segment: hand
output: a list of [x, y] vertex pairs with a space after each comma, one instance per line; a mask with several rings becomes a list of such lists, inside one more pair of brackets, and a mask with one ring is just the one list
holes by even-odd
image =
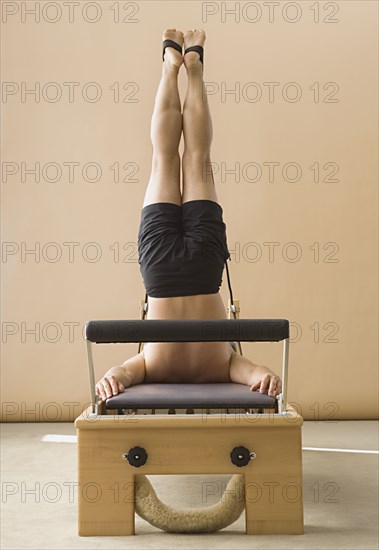
[[123, 367], [112, 367], [96, 385], [95, 387], [96, 391], [96, 394], [100, 396], [104, 401], [108, 398], [118, 394], [124, 392], [126, 388], [130, 385], [128, 378]]
[[264, 369], [264, 373], [255, 375], [259, 377], [258, 381], [251, 385], [250, 390], [254, 391], [259, 389], [260, 393], [265, 393], [268, 387], [268, 395], [275, 397], [280, 394], [282, 390], [282, 386], [281, 379], [270, 370], [265, 367], [261, 367], [260, 369]]

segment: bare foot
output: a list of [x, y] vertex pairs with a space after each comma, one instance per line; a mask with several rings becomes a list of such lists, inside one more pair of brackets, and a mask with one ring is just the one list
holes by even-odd
[[[191, 46], [199, 45], [204, 47], [206, 36], [204, 30], [200, 29], [192, 29], [194, 30], [184, 32], [184, 48], [186, 49]], [[198, 67], [202, 65], [199, 54], [197, 52], [191, 51], [184, 55], [184, 63], [187, 70]]]
[[[171, 47], [166, 47], [164, 57], [164, 62], [175, 66], [178, 68], [182, 65], [183, 61], [183, 56], [175, 49]], [[162, 36], [162, 41], [169, 39], [177, 43], [181, 46], [183, 45], [184, 37], [182, 32], [178, 31], [174, 28], [169, 29], [165, 29]]]

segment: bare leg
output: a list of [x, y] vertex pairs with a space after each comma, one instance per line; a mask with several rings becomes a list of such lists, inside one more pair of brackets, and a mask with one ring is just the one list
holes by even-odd
[[[183, 175], [183, 190], [182, 203], [192, 200], [205, 199], [219, 202], [217, 196], [212, 173], [210, 169], [210, 151], [213, 134], [212, 123], [203, 77], [203, 67], [198, 52], [189, 52], [184, 57], [184, 63], [187, 69], [188, 81], [188, 87], [183, 109], [183, 129], [185, 145], [182, 161]], [[184, 48], [197, 44], [203, 46], [205, 41], [205, 31], [195, 30], [184, 33]]]
[[[179, 69], [183, 61], [182, 54], [170, 47], [165, 49], [165, 56], [162, 69], [162, 76], [157, 91], [151, 123], [151, 139], [153, 147], [152, 168], [150, 179], [146, 191], [143, 206], [158, 202], [169, 202], [181, 205], [180, 180], [180, 157], [178, 149], [182, 131], [182, 120], [181, 107], [177, 81]], [[165, 29], [162, 39], [170, 39], [181, 45], [183, 44], [183, 33], [174, 29]]]

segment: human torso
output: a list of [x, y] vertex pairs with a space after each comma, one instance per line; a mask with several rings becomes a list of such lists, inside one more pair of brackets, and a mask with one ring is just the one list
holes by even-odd
[[[192, 383], [223, 382], [229, 382], [229, 365], [233, 349], [228, 342], [163, 342], [161, 343], [145, 343], [143, 350], [146, 372], [145, 382]], [[147, 319], [227, 319], [227, 314], [220, 293], [189, 296], [182, 296], [166, 298], [155, 298], [149, 297]]]

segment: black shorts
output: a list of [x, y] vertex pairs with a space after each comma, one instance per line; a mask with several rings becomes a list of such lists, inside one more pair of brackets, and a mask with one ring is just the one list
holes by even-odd
[[138, 235], [138, 261], [147, 294], [152, 297], [166, 297], [217, 293], [220, 289], [225, 262], [230, 256], [227, 245], [226, 232], [222, 208], [217, 202], [210, 200], [192, 200], [179, 205], [167, 202], [149, 204], [142, 208], [140, 225]]

